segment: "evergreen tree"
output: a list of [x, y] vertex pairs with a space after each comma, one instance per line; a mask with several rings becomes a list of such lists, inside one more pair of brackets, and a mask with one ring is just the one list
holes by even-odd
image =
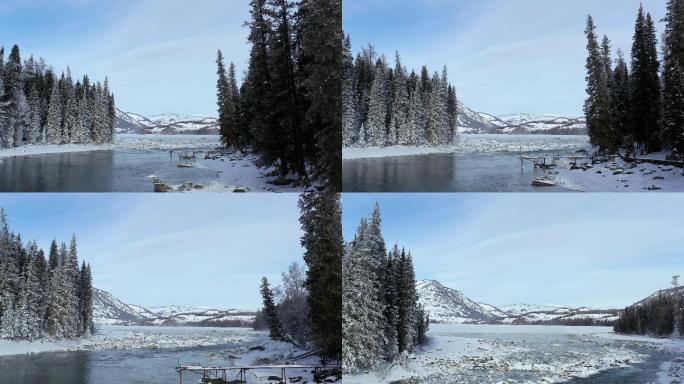
[[639, 7], [632, 50], [632, 69], [630, 89], [630, 110], [634, 140], [637, 145], [642, 148], [642, 152], [652, 152], [660, 149], [660, 113], [661, 109], [660, 94], [659, 63], [657, 59], [657, 48], [655, 28], [650, 14], [644, 14], [643, 7]]
[[662, 81], [663, 85], [663, 115], [662, 126], [665, 143], [674, 153], [676, 157], [684, 158], [684, 0], [669, 0], [667, 5], [666, 28], [664, 35], [664, 56]]
[[284, 334], [283, 336], [282, 326], [278, 317], [277, 309], [275, 304], [273, 292], [266, 277], [263, 277], [261, 285], [261, 293], [263, 300], [264, 308], [263, 310], [266, 316], [268, 322], [271, 340], [284, 340]]
[[371, 146], [384, 146], [387, 140], [386, 135], [387, 100], [387, 76], [384, 62], [377, 66], [373, 84], [371, 89], [367, 120], [365, 124], [365, 143]]
[[611, 128], [611, 120], [610, 95], [606, 62], [605, 51], [598, 45], [593, 18], [588, 16], [587, 23], [587, 27], [585, 31], [588, 42], [587, 46], [588, 56], [586, 65], [587, 73], [586, 79], [587, 83], [587, 98], [585, 102], [584, 108], [590, 140], [593, 145], [597, 146], [602, 150], [607, 150], [609, 132]]
[[302, 195], [299, 202], [301, 213], [300, 221], [304, 234], [301, 240], [301, 244], [305, 250], [304, 260], [308, 267], [306, 285], [308, 291], [309, 325], [314, 337], [314, 343], [323, 350], [325, 354], [334, 358], [339, 358], [341, 354], [340, 347], [342, 343], [342, 337], [340, 326], [342, 319], [341, 309], [342, 301], [342, 273], [341, 269], [343, 249], [343, 242], [341, 224], [341, 218], [342, 212], [339, 194], [331, 191], [321, 193], [307, 193]]
[[220, 132], [222, 141], [225, 146], [229, 148], [235, 148], [238, 144], [238, 131], [235, 107], [235, 100], [233, 96], [233, 90], [229, 81], [225, 67], [223, 55], [219, 49], [217, 59], [218, 71], [217, 94]]
[[58, 144], [61, 139], [62, 123], [61, 94], [58, 81], [55, 81], [52, 90], [48, 112], [46, 132], [46, 142], [50, 144]]
[[610, 142], [608, 147], [610, 152], [614, 152], [625, 145], [631, 139], [626, 139], [631, 133], [629, 125], [629, 103], [630, 91], [629, 84], [630, 82], [628, 68], [621, 51], [619, 49], [616, 67], [613, 73], [611, 92], [611, 123], [612, 121]]
[[406, 71], [401, 64], [399, 53], [396, 54], [394, 74], [393, 79], [394, 83], [393, 87], [395, 90], [393, 98], [392, 119], [388, 144], [393, 145], [405, 145], [409, 144], [409, 97]]
[[349, 146], [359, 141], [358, 123], [359, 119], [355, 85], [354, 66], [351, 51], [351, 42], [348, 35], [345, 40], [343, 55], [343, 88], [342, 90], [343, 104], [342, 124], [344, 145]]

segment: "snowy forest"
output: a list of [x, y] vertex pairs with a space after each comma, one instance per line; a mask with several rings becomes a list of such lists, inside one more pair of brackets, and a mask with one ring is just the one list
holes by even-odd
[[638, 10], [631, 54], [630, 69], [621, 51], [617, 50], [617, 59], [613, 60], [610, 40], [606, 35], [599, 45], [593, 18], [588, 16], [586, 34], [588, 39], [587, 78], [587, 97], [584, 108], [589, 133], [592, 144], [599, 147], [601, 151], [613, 154], [624, 148], [631, 155], [651, 153], [665, 149], [672, 150], [672, 158], [682, 158], [684, 154], [684, 0], [669, 0], [667, 5], [666, 28], [662, 38], [662, 61], [658, 55], [658, 44], [654, 22], [650, 13], [644, 11], [643, 6]]
[[341, 76], [340, 72], [342, 35], [341, 24], [341, 0], [317, 0], [250, 0], [251, 18], [247, 23], [250, 29], [248, 41], [251, 45], [249, 65], [240, 88], [235, 73], [235, 66], [231, 63], [227, 72], [222, 53], [219, 51], [217, 60], [218, 68], [217, 97], [220, 131], [223, 143], [229, 148], [242, 150], [251, 149], [258, 153], [264, 165], [277, 167], [281, 183], [289, 183], [289, 178], [302, 185], [320, 184], [341, 191]]
[[346, 246], [343, 261], [344, 284], [343, 289], [343, 333], [344, 337], [342, 349], [343, 369], [346, 373], [353, 373], [365, 369], [375, 368], [384, 361], [390, 361], [400, 354], [409, 352], [416, 346], [426, 344], [429, 319], [424, 310], [418, 302], [415, 275], [411, 254], [395, 245], [388, 253], [381, 231], [380, 206], [376, 204], [369, 218], [362, 218], [354, 240]]
[[94, 331], [93, 320], [91, 267], [83, 263], [79, 269], [77, 250], [76, 237], [72, 237], [69, 248], [64, 242], [58, 247], [56, 241], [52, 241], [47, 261], [43, 250], [38, 248], [36, 242], [22, 243], [21, 235], [11, 232], [4, 210], [0, 209], [0, 338], [15, 340], [27, 340], [32, 341], [46, 337], [54, 339], [70, 339], [90, 334]]
[[379, 57], [372, 46], [362, 49], [353, 61], [350, 39], [347, 35], [344, 46], [343, 63], [343, 146], [442, 145], [453, 143], [456, 138], [457, 112], [456, 90], [448, 81], [446, 66], [441, 75], [435, 71], [431, 76], [427, 67], [423, 66], [419, 76], [413, 70], [409, 75], [407, 69], [402, 65], [400, 55], [396, 52], [394, 68], [390, 68], [384, 55]]
[[272, 288], [266, 277], [262, 278], [261, 291], [264, 305], [256, 320], [267, 328], [272, 339], [291, 342], [301, 347], [311, 347], [320, 352], [323, 359], [339, 360], [341, 355], [342, 335], [341, 329], [342, 319], [341, 314], [342, 266], [343, 243], [341, 223], [341, 211], [340, 194], [331, 192], [323, 193], [305, 193], [300, 198], [299, 205], [301, 212], [300, 223], [304, 234], [301, 239], [301, 243], [305, 250], [304, 258], [306, 269], [294, 262], [282, 276], [282, 285], [278, 288]]
[[615, 333], [629, 334], [648, 335], [663, 337], [671, 336], [676, 333], [680, 335], [684, 335], [684, 292], [683, 287], [680, 287], [678, 281], [679, 276], [673, 277], [673, 288], [659, 292], [651, 298], [624, 309], [621, 313], [614, 326]]
[[15, 44], [5, 64], [4, 48], [0, 48], [0, 148], [12, 148], [26, 145], [51, 144], [100, 144], [113, 142], [114, 136], [115, 111], [114, 96], [110, 92], [107, 79], [104, 84], [91, 82], [87, 75], [74, 83], [69, 69], [59, 77], [45, 62], [42, 58], [37, 60], [32, 57], [22, 63], [19, 47]]

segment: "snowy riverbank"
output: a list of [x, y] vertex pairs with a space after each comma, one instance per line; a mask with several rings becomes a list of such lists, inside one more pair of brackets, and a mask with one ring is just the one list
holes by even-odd
[[[555, 168], [549, 172], [550, 177], [557, 182], [559, 186], [570, 190], [588, 192], [647, 192], [651, 191], [672, 192], [684, 192], [684, 178], [681, 168], [644, 162], [636, 164], [618, 160], [594, 164], [582, 164], [581, 160], [577, 166], [573, 166], [569, 160], [561, 160]], [[656, 154], [654, 158], [663, 157]]]
[[343, 160], [373, 158], [427, 155], [432, 154], [463, 153], [493, 153], [497, 152], [516, 153], [521, 153], [541, 151], [569, 151], [589, 148], [588, 136], [538, 135], [505, 135], [483, 134], [474, 134], [470, 135], [460, 135], [457, 143], [443, 146], [401, 146], [379, 147], [343, 147]]
[[0, 340], [0, 356], [48, 352], [115, 349], [166, 348], [179, 348], [228, 344], [242, 342], [246, 343], [262, 341], [266, 335], [262, 332], [258, 332], [243, 328], [215, 328], [181, 327], [109, 326], [98, 326], [96, 334], [82, 339], [53, 341], [46, 339], [32, 342], [20, 341]]
[[0, 149], [0, 158], [49, 154], [84, 152], [108, 150], [129, 150], [133, 149], [142, 150], [169, 150], [189, 148], [212, 147], [220, 146], [220, 137], [212, 135], [207, 136], [189, 135], [151, 135], [129, 134], [121, 134], [116, 136], [114, 143], [104, 144], [75, 144], [53, 145], [31, 145], [13, 148]]
[[[628, 367], [646, 360], [649, 356], [641, 351], [671, 351], [679, 346], [678, 342], [672, 342], [673, 348], [667, 341], [645, 338], [624, 339], [611, 333], [609, 328], [593, 327], [567, 327], [460, 325], [432, 325], [430, 345], [412, 355], [397, 360], [391, 365], [378, 370], [345, 377], [345, 383], [352, 384], [389, 383], [401, 380], [406, 382], [425, 383], [439, 382], [444, 383], [561, 383], [572, 379], [588, 377], [608, 369]], [[676, 360], [661, 365], [661, 377], [676, 377], [672, 372], [682, 372], [681, 363]]]

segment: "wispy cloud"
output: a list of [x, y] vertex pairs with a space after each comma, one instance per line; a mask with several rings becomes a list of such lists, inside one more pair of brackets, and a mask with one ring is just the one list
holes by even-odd
[[684, 272], [684, 261], [681, 257], [684, 241], [684, 235], [678, 229], [683, 210], [680, 196], [657, 197], [641, 195], [449, 195], [345, 196], [345, 232], [347, 240], [351, 238], [355, 222], [370, 209], [369, 199], [378, 199], [383, 207], [385, 238], [390, 243], [397, 242], [412, 250], [419, 278], [434, 278], [479, 300], [500, 305], [521, 301], [543, 304], [613, 306], [626, 305], [667, 285], [672, 275]]

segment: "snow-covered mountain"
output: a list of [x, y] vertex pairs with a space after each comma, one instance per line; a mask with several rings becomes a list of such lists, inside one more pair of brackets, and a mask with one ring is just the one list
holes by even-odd
[[201, 308], [182, 306], [170, 306], [145, 308], [138, 306], [124, 303], [105, 291], [93, 288], [93, 307], [94, 323], [101, 325], [160, 325], [170, 326], [182, 325], [249, 326], [255, 321], [255, 311], [243, 311], [235, 309], [223, 309]]
[[117, 108], [115, 128], [117, 133], [158, 134], [182, 134], [213, 135], [218, 134], [219, 128], [217, 118], [208, 116], [197, 116], [193, 115], [189, 116], [174, 114], [155, 115], [148, 117], [133, 113], [121, 111]]
[[129, 305], [122, 302], [109, 293], [93, 287], [93, 310], [94, 322], [97, 324], [122, 325], [128, 325], [137, 324], [147, 320], [155, 318], [155, 314], [148, 310], [139, 306]]
[[434, 280], [424, 280], [417, 283], [417, 289], [420, 303], [425, 309], [429, 315], [431, 321], [439, 323], [481, 323], [494, 321], [504, 314], [494, 307], [477, 303], [464, 296], [462, 293], [454, 289], [449, 288]]
[[591, 321], [602, 322], [616, 321], [619, 311], [615, 309], [601, 309], [584, 307], [574, 308], [544, 305], [524, 304], [503, 305], [499, 307], [488, 304], [475, 302], [456, 290], [445, 286], [435, 280], [425, 280], [417, 282], [417, 289], [419, 296], [419, 301], [430, 315], [431, 321], [438, 323], [482, 323], [525, 324], [535, 323], [550, 324], [584, 324]]
[[497, 117], [486, 113], [476, 112], [459, 102], [458, 107], [458, 130], [462, 133], [516, 134], [587, 134], [585, 117], [567, 117], [525, 114], [506, 115]]

